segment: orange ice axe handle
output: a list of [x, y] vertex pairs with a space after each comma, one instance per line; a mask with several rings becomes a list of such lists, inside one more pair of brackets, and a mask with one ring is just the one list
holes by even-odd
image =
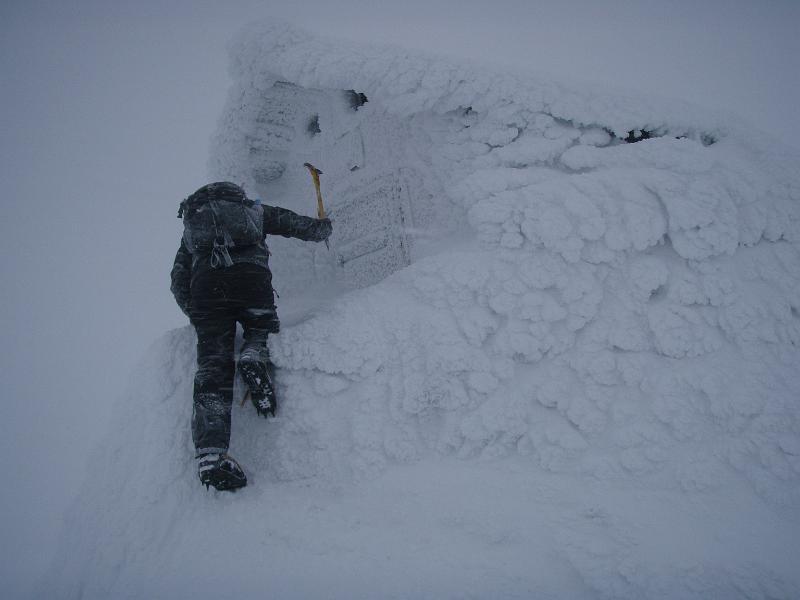
[[[323, 203], [320, 187], [320, 182], [319, 175], [323, 173], [323, 172], [311, 164], [307, 162], [303, 164], [309, 170], [315, 187], [317, 202], [317, 214], [319, 219], [326, 219], [326, 214]], [[328, 240], [326, 238], [325, 242], [326, 248], [330, 249]]]
[[324, 172], [307, 162], [303, 164], [309, 171], [311, 175], [315, 188], [317, 200], [317, 210], [318, 218], [322, 219], [326, 218], [326, 215], [323, 203], [320, 187], [320, 182], [319, 175]]

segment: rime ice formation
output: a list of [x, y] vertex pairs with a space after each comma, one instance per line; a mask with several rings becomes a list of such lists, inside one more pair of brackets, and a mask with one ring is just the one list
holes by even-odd
[[[69, 596], [145, 597], [155, 589], [179, 589], [184, 576], [210, 597], [220, 582], [206, 573], [214, 558], [236, 550], [248, 557], [222, 560], [224, 573], [241, 573], [249, 588], [350, 597], [375, 597], [376, 589], [400, 597], [462, 597], [466, 591], [516, 597], [645, 598], [786, 598], [800, 596], [796, 558], [800, 545], [800, 158], [796, 152], [693, 106], [564, 87], [549, 81], [383, 48], [325, 40], [286, 26], [256, 26], [232, 45], [233, 87], [212, 148], [211, 177], [244, 183], [251, 195], [311, 215], [315, 205], [304, 161], [322, 168], [323, 193], [335, 223], [330, 251], [287, 240], [269, 240], [284, 330], [270, 341], [282, 398], [282, 418], [266, 426], [236, 407], [232, 450], [249, 471], [253, 485], [234, 498], [202, 494], [191, 467], [189, 433], [193, 334], [189, 328], [169, 333], [147, 356], [131, 398], [120, 406], [120, 425], [95, 459], [92, 478], [64, 536], [65, 551], [50, 577]], [[442, 555], [465, 559], [463, 570], [444, 560], [436, 573], [405, 556], [382, 562], [368, 552], [421, 552], [426, 531], [438, 541]], [[394, 489], [403, 480], [418, 496], [447, 478], [460, 493], [410, 511], [409, 497], [378, 494], [375, 481]], [[331, 489], [376, 500], [355, 502], [367, 526], [333, 500], [328, 528], [301, 492], [330, 499]], [[373, 578], [336, 587], [323, 584], [350, 559]], [[258, 558], [280, 565], [282, 551], [307, 563], [309, 571], [258, 572]], [[514, 510], [477, 512], [495, 504], [495, 493]], [[472, 552], [488, 557], [477, 578]], [[297, 502], [310, 521], [278, 503]], [[475, 476], [467, 486], [452, 473]]]

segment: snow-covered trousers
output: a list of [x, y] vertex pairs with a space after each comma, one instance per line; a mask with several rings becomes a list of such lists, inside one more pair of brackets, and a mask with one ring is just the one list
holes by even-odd
[[237, 321], [242, 324], [244, 336], [243, 352], [251, 353], [255, 350], [266, 358], [267, 334], [278, 330], [270, 270], [250, 263], [238, 263], [230, 267], [210, 270], [199, 275], [191, 284], [190, 318], [197, 334], [197, 369], [194, 382], [194, 407], [192, 421], [192, 433], [197, 455], [214, 452], [225, 452], [229, 448], [235, 369], [234, 350]]

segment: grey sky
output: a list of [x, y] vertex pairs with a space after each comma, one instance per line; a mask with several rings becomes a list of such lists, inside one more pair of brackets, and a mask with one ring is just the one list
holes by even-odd
[[0, 127], [0, 171], [4, 194], [0, 242], [3, 257], [2, 366], [3, 387], [2, 452], [13, 459], [0, 500], [0, 539], [17, 540], [16, 548], [6, 542], [0, 562], [0, 578], [18, 592], [45, 566], [63, 509], [80, 485], [87, 453], [106, 432], [110, 408], [132, 364], [161, 331], [186, 324], [168, 292], [168, 273], [181, 230], [175, 215], [177, 202], [204, 182], [208, 140], [223, 106], [227, 85], [225, 43], [247, 21], [275, 16], [318, 32], [351, 39], [388, 43], [540, 71], [571, 80], [593, 80], [657, 95], [679, 97], [738, 114], [796, 146], [800, 146], [800, 83], [800, 3], [792, 1], [532, 1], [516, 0], [289, 2], [239, 0], [233, 1], [47, 2], [6, 0], [0, 8]]

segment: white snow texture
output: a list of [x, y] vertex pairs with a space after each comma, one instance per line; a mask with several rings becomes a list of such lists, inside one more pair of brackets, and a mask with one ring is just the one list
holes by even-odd
[[557, 83], [404, 51], [328, 40], [285, 25], [258, 24], [245, 31], [231, 48], [234, 83], [211, 153], [211, 180], [235, 180], [266, 201], [314, 216], [315, 200], [304, 161], [322, 168], [322, 191], [335, 225], [330, 247], [270, 237], [282, 332], [269, 340], [282, 401], [280, 419], [265, 424], [236, 402], [231, 452], [246, 468], [252, 484], [234, 496], [204, 491], [196, 479], [189, 429], [195, 336], [190, 327], [171, 332], [153, 346], [117, 412], [117, 425], [90, 465], [90, 481], [68, 520], [58, 560], [42, 585], [43, 595], [75, 598], [216, 597], [237, 589], [240, 597], [433, 598], [800, 598], [800, 156], [776, 142], [696, 107]]

